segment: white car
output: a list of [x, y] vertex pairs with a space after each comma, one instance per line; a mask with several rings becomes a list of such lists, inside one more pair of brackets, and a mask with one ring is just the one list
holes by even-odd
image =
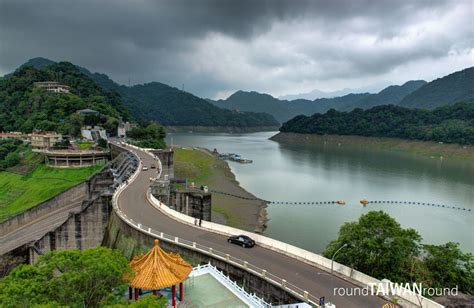
[[142, 171], [147, 171], [148, 169], [148, 168], [145, 164], [142, 168]]

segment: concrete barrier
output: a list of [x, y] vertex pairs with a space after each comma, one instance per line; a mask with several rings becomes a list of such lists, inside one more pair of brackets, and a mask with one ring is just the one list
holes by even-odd
[[[148, 189], [147, 198], [150, 204], [166, 215], [182, 223], [198, 228], [226, 236], [235, 235], [246, 235], [254, 239], [257, 244], [263, 247], [270, 249], [314, 266], [330, 271], [331, 267], [331, 260], [320, 255], [306, 250], [262, 235], [231, 227], [207, 221], [202, 221], [200, 227], [194, 226], [194, 218], [173, 210], [154, 197]], [[333, 272], [342, 278], [364, 287], [383, 284], [383, 282], [377, 279], [339, 263], [333, 262]], [[403, 302], [404, 306], [411, 307], [436, 308], [445, 307], [429, 299], [421, 296], [409, 290], [403, 288], [402, 295], [395, 297]], [[141, 159], [139, 165], [129, 181], [129, 183], [125, 183], [118, 188], [114, 194], [113, 199], [113, 206], [116, 211], [123, 220], [135, 228], [143, 232], [157, 236], [155, 233], [149, 232], [149, 228], [140, 225], [127, 218], [119, 209], [117, 203], [118, 196], [127, 186], [135, 180], [141, 170], [142, 164]], [[160, 161], [157, 156], [151, 153], [150, 149], [142, 149], [157, 160], [160, 168], [158, 178], [161, 176], [162, 166]], [[196, 247], [195, 243], [192, 243], [189, 248], [197, 250], [203, 250]], [[304, 291], [294, 294], [301, 298], [304, 298]], [[129, 145], [133, 148], [138, 149], [138, 147]], [[209, 254], [209, 248], [205, 253]], [[313, 301], [310, 303], [318, 305]], [[243, 267], [248, 268], [248, 265]]]

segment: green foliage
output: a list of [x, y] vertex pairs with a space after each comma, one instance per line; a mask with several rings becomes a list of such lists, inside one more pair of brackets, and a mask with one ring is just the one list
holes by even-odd
[[40, 164], [29, 174], [25, 175], [21, 175], [3, 171], [0, 174], [0, 222], [13, 215], [20, 213], [60, 193], [73, 186], [77, 185], [86, 180], [103, 167], [98, 165], [90, 167], [71, 169], [53, 168]]
[[452, 288], [456, 286], [460, 289], [469, 294], [474, 294], [474, 256], [470, 253], [463, 253], [459, 248], [459, 244], [450, 242], [443, 245], [423, 245], [426, 253], [425, 260], [426, 267], [430, 271], [432, 278], [431, 283], [434, 287], [443, 288]]
[[0, 301], [3, 307], [25, 307], [40, 304], [95, 307], [105, 304], [112, 304], [120, 301], [127, 286], [123, 282], [122, 278], [125, 273], [132, 273], [128, 265], [128, 261], [117, 252], [103, 247], [93, 249], [52, 251], [41, 257], [38, 262], [32, 265], [21, 265], [14, 270], [0, 282]]
[[404, 283], [409, 282], [421, 282], [426, 286], [441, 288], [451, 288], [458, 286], [460, 291], [470, 294], [473, 294], [474, 276], [474, 259], [472, 254], [463, 252], [458, 248], [458, 244], [449, 242], [443, 245], [422, 245], [420, 236], [414, 229], [404, 229], [392, 218], [387, 214], [381, 211], [373, 211], [361, 216], [357, 222], [346, 223], [340, 228], [338, 238], [330, 242], [322, 254], [331, 259], [337, 250], [345, 244], [348, 244], [336, 254], [335, 261], [352, 267], [364, 273], [379, 279], [388, 279], [394, 282]]
[[155, 123], [151, 123], [145, 127], [139, 127], [131, 129], [127, 133], [127, 137], [133, 140], [133, 143], [139, 147], [148, 148], [163, 149], [166, 145], [163, 139], [166, 137], [166, 133], [163, 127]]
[[[20, 68], [7, 78], [0, 80], [0, 131], [17, 131], [30, 132], [34, 130], [54, 131], [75, 136], [79, 135], [81, 126], [85, 124], [105, 126], [109, 133], [115, 133], [119, 118], [128, 119], [130, 116], [128, 111], [122, 103], [119, 95], [115, 92], [109, 92], [104, 90], [72, 64], [67, 62], [62, 62], [38, 68], [26, 66]], [[33, 87], [33, 83], [40, 81], [58, 81], [71, 87], [71, 93], [52, 93], [42, 89]], [[93, 117], [84, 117], [74, 112], [85, 107], [99, 111], [101, 115]]]
[[219, 108], [205, 100], [191, 94], [158, 82], [153, 82], [142, 85], [137, 85], [132, 87], [120, 86], [112, 82], [104, 82], [103, 76], [94, 74], [92, 78], [99, 78], [99, 82], [109, 89], [117, 91], [123, 96], [125, 103], [136, 117], [150, 121], [156, 121], [164, 125], [185, 126], [206, 126], [239, 127], [278, 126], [279, 124], [271, 115], [264, 113], [242, 112], [228, 110]]
[[333, 109], [324, 114], [315, 114], [310, 117], [304, 116], [298, 116], [283, 124], [279, 131], [285, 132], [342, 135], [354, 135], [372, 137], [389, 137], [463, 144], [474, 144], [474, 103], [458, 103], [453, 105], [441, 107], [433, 110], [412, 109], [391, 105], [374, 107], [368, 110], [356, 109], [350, 112], [339, 112]]
[[17, 165], [20, 161], [19, 151], [26, 149], [21, 140], [0, 140], [0, 171], [5, 169]]
[[323, 113], [332, 108], [338, 110], [350, 111], [356, 108], [369, 108], [376, 105], [398, 104], [406, 95], [414, 91], [427, 82], [421, 81], [410, 81], [401, 86], [390, 86], [376, 94], [363, 93], [359, 94], [349, 94], [344, 96], [331, 98], [319, 98], [312, 101], [305, 99], [298, 99], [290, 101], [277, 99], [267, 94], [253, 92], [237, 91], [225, 100], [221, 100], [213, 102], [216, 106], [233, 110], [249, 111], [256, 112], [266, 112], [274, 116], [278, 121], [283, 122], [287, 121], [293, 117], [300, 115], [310, 115], [316, 113]]
[[107, 149], [108, 148], [108, 144], [106, 140], [101, 138], [100, 138], [97, 143], [98, 143], [98, 146], [103, 149]]
[[421, 237], [414, 229], [404, 229], [392, 218], [387, 214], [381, 211], [373, 211], [360, 217], [358, 222], [345, 223], [339, 230], [339, 237], [330, 243], [324, 252], [325, 256], [331, 258], [335, 251], [344, 244], [349, 245], [341, 250], [336, 256], [337, 261], [354, 267], [359, 270], [372, 276], [386, 278], [395, 281], [399, 281], [403, 276], [402, 270], [405, 266], [405, 262], [419, 253]]
[[421, 87], [417, 90], [408, 95], [400, 102], [400, 106], [412, 108], [436, 108], [448, 104], [452, 104], [461, 101], [470, 102], [474, 102], [474, 66], [457, 72], [435, 80]]

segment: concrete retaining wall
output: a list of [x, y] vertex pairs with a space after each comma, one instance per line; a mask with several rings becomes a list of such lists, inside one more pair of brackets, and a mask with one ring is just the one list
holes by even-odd
[[[233, 235], [245, 234], [253, 238], [259, 245], [286, 255], [293, 258], [301, 261], [327, 270], [331, 268], [331, 260], [319, 255], [289, 244], [266, 237], [265, 236], [203, 220], [201, 227], [209, 231], [228, 236]], [[382, 284], [382, 281], [355, 270], [339, 263], [334, 262], [333, 267], [334, 273], [347, 280], [364, 287], [374, 284]], [[424, 297], [421, 297], [407, 289], [402, 296], [397, 296], [399, 303], [406, 307], [440, 308], [444, 306]], [[148, 190], [147, 197], [150, 203], [159, 210], [170, 217], [182, 223], [194, 226], [194, 218], [188, 216], [173, 210], [158, 200]], [[142, 225], [129, 219], [119, 208], [116, 201], [118, 196], [126, 187], [123, 185], [118, 188], [114, 194], [113, 202], [114, 208], [119, 217], [131, 227], [148, 234], [153, 234], [153, 231]], [[130, 183], [137, 177], [142, 163], [132, 177]], [[146, 152], [152, 153], [149, 149], [145, 149]], [[161, 171], [161, 164], [159, 160], [158, 161]], [[179, 238], [175, 241], [179, 244]], [[196, 247], [195, 242], [192, 246]]]
[[1, 223], [0, 224], [0, 237], [1, 237], [17, 229], [22, 226], [32, 222], [52, 213], [58, 211], [71, 210], [81, 205], [83, 200], [88, 198], [89, 194], [89, 182], [85, 182], [73, 187], [72, 187], [60, 194], [55, 196], [44, 202]]

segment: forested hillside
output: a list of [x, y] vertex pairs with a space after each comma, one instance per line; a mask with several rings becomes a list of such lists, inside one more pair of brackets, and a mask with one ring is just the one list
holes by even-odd
[[425, 81], [410, 81], [400, 86], [390, 86], [375, 94], [366, 93], [350, 94], [339, 97], [329, 98], [320, 98], [312, 101], [303, 99], [298, 99], [290, 101], [284, 100], [280, 100], [269, 95], [252, 91], [253, 92], [238, 91], [226, 99], [212, 102], [217, 106], [233, 110], [263, 112], [267, 112], [273, 115], [279, 122], [284, 122], [298, 115], [311, 115], [315, 113], [324, 113], [330, 109], [334, 109], [344, 111], [349, 111], [358, 108], [366, 109], [378, 105], [397, 104], [408, 94], [414, 91], [426, 83]]
[[445, 106], [433, 110], [413, 109], [391, 105], [378, 106], [367, 110], [355, 109], [350, 112], [340, 112], [333, 109], [324, 114], [315, 114], [311, 116], [298, 116], [283, 124], [279, 131], [286, 132], [309, 134], [354, 135], [372, 137], [391, 137], [421, 140], [474, 145], [474, 103], [458, 103], [453, 105]]
[[[152, 82], [141, 85], [129, 87], [117, 84], [105, 74], [91, 72], [85, 68], [77, 66], [78, 70], [92, 80], [106, 92], [119, 93], [126, 107], [136, 119], [147, 121], [156, 121], [163, 125], [182, 126], [236, 127], [243, 128], [248, 127], [252, 128], [257, 127], [278, 127], [279, 123], [270, 115], [266, 113], [242, 112], [231, 111], [217, 107], [205, 100], [191, 94], [158, 82]], [[34, 58], [25, 63], [23, 66], [44, 67], [56, 62], [42, 58]]]
[[[7, 78], [0, 80], [0, 131], [15, 131], [30, 132], [34, 130], [55, 131], [76, 136], [80, 133], [80, 127], [85, 124], [90, 125], [98, 124], [104, 126], [109, 133], [115, 133], [120, 118], [126, 120], [130, 118], [130, 114], [122, 102], [120, 96], [114, 92], [105, 91], [87, 76], [80, 72], [78, 68], [72, 64], [67, 62], [58, 63], [37, 68], [30, 66], [24, 66], [17, 70]], [[40, 81], [58, 81], [70, 87], [70, 93], [52, 93], [40, 88], [33, 87], [33, 83]], [[86, 107], [100, 112], [100, 117], [85, 117], [80, 115], [75, 112]]]
[[413, 108], [434, 108], [442, 106], [442, 105], [451, 104], [462, 101], [467, 102], [474, 102], [474, 66], [457, 72], [435, 80], [421, 87], [417, 90], [406, 96], [400, 103], [401, 106]]
[[279, 124], [269, 113], [241, 112], [218, 108], [205, 100], [191, 94], [158, 82], [147, 83], [147, 84], [128, 87], [122, 86], [118, 89], [124, 98], [125, 103], [136, 116], [148, 120], [156, 120], [164, 125], [183, 126], [210, 126], [233, 127], [242, 127], [279, 126]]

